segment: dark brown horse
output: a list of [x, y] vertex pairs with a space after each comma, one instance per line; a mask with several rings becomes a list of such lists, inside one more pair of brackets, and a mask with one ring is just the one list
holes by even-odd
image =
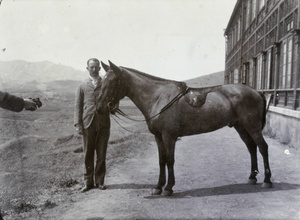
[[[268, 157], [268, 146], [262, 135], [262, 130], [265, 124], [266, 110], [266, 101], [264, 95], [245, 85], [239, 84], [235, 84], [204, 88], [188, 88], [184, 82], [172, 81], [152, 76], [130, 68], [119, 67], [110, 62], [110, 66], [101, 63], [107, 73], [103, 82], [102, 95], [100, 98], [98, 108], [109, 108], [126, 96], [130, 98], [143, 114], [147, 123], [150, 132], [154, 134], [158, 147], [160, 172], [158, 181], [153, 194], [157, 195], [161, 194], [167, 196], [172, 194], [172, 188], [175, 184], [174, 167], [174, 163], [175, 143], [179, 137], [209, 132], [228, 126], [235, 128], [246, 145], [251, 155], [251, 173], [248, 182], [250, 184], [255, 184], [257, 180], [256, 176], [258, 172], [257, 155], [257, 145], [263, 158], [265, 171], [265, 175], [264, 182], [262, 186], [268, 188], [272, 187], [271, 174]], [[166, 165], [168, 169], [168, 180], [163, 192], [162, 189], [166, 182]]]

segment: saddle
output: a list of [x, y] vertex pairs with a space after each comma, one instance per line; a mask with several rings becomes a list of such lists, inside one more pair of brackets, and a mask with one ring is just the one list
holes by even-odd
[[190, 105], [193, 107], [199, 107], [203, 105], [205, 103], [207, 94], [211, 92], [217, 91], [221, 86], [213, 86], [215, 87], [197, 88], [189, 88], [187, 92], [184, 97], [185, 101]]

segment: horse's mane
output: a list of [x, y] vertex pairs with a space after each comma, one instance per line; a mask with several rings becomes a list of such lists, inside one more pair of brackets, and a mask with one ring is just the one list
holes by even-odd
[[154, 76], [140, 71], [132, 68], [124, 67], [120, 67], [126, 70], [137, 74], [143, 77], [144, 78], [145, 78], [156, 81], [156, 82], [167, 83], [185, 83], [183, 82], [176, 81], [174, 80], [170, 80]]

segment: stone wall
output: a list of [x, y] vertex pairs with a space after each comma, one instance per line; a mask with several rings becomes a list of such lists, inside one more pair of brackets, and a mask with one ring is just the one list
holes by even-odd
[[300, 149], [300, 111], [296, 111], [278, 107], [270, 106], [269, 110], [267, 113], [266, 125], [263, 131], [264, 133], [265, 134], [278, 140], [282, 143], [285, 144], [289, 145], [290, 147], [294, 147]]

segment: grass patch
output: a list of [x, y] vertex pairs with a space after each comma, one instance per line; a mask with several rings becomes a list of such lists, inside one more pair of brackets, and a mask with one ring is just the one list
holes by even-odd
[[44, 205], [44, 209], [50, 209], [55, 207], [56, 206], [58, 205], [56, 203], [49, 200], [49, 199], [45, 201]]
[[[6, 117], [1, 119], [3, 123], [1, 137], [5, 146], [0, 155], [0, 174], [4, 177], [0, 184], [0, 214], [7, 219], [43, 219], [43, 212], [49, 209], [55, 208], [65, 202], [72, 200], [72, 195], [76, 194], [84, 183], [83, 177], [84, 169], [84, 163], [83, 154], [74, 154], [74, 152], [82, 152], [82, 137], [76, 134], [73, 124], [73, 112], [71, 108], [66, 108], [64, 113], [51, 111], [39, 111], [29, 116], [22, 112], [22, 117], [29, 120], [7, 120]], [[150, 146], [149, 142], [154, 141], [153, 136], [148, 130], [145, 122], [134, 122], [127, 120], [121, 121], [126, 128], [136, 132], [129, 132], [125, 130], [113, 120], [111, 120], [111, 127], [110, 138], [107, 151], [107, 173], [109, 173], [111, 167], [117, 163], [144, 153], [144, 149]], [[140, 111], [134, 107], [126, 106], [126, 112], [133, 117], [141, 117]], [[28, 135], [20, 141], [16, 142], [10, 140], [17, 140], [24, 135]], [[73, 105], [73, 101], [69, 105]], [[38, 136], [41, 138], [34, 138]]]
[[25, 202], [21, 202], [21, 203], [15, 206], [14, 209], [16, 213], [20, 213], [32, 211], [30, 210], [35, 209], [38, 207], [36, 205], [29, 203]]

